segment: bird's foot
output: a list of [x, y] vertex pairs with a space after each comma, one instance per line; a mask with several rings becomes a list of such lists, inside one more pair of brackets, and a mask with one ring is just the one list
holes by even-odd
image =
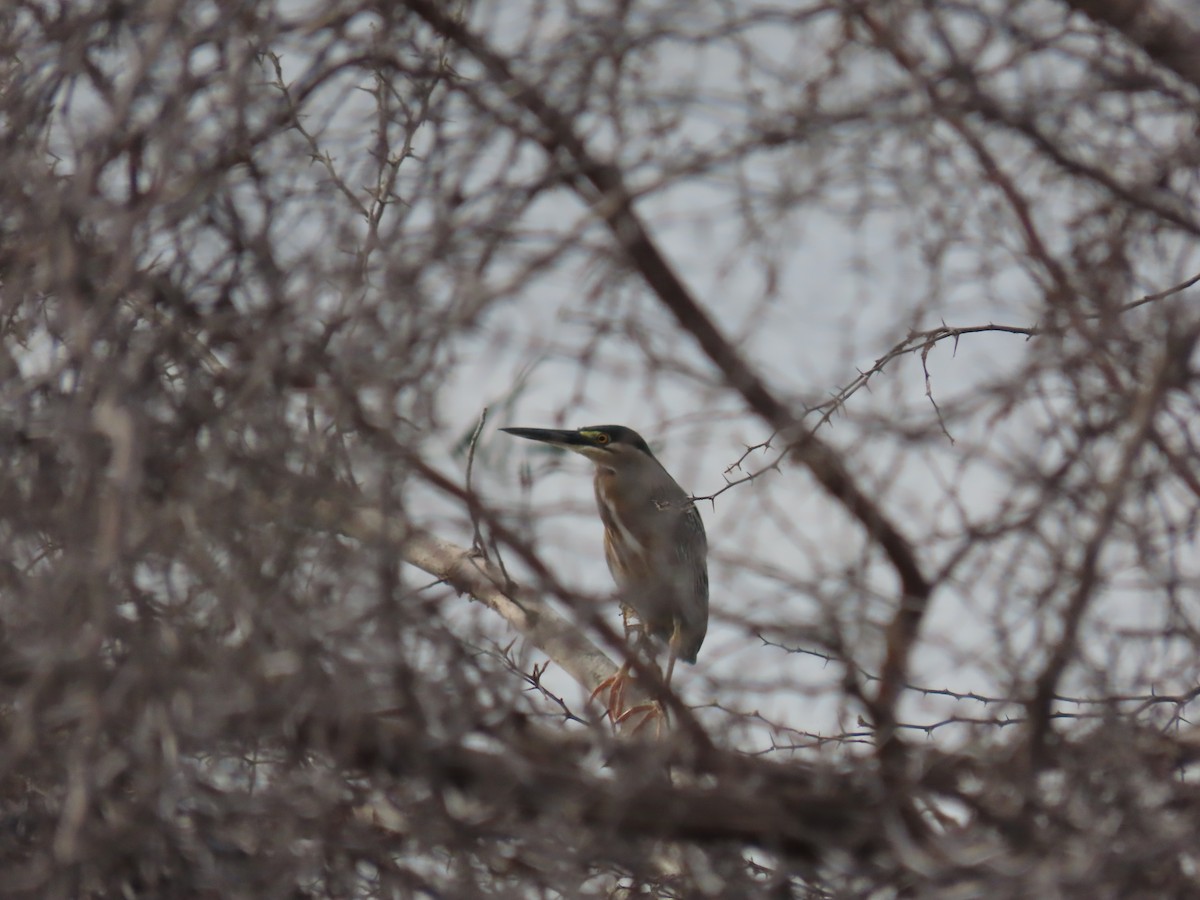
[[632, 726], [628, 733], [636, 736], [651, 723], [655, 723], [656, 735], [661, 735], [662, 727], [667, 717], [660, 703], [654, 702], [642, 702], [626, 708], [625, 701], [626, 689], [630, 681], [628, 665], [624, 665], [612, 676], [604, 680], [595, 688], [588, 700], [593, 701], [599, 696], [607, 693], [605, 710], [614, 728], [623, 728], [641, 715], [642, 719]]
[[607, 693], [606, 711], [610, 719], [615, 723], [622, 713], [625, 690], [629, 679], [628, 673], [629, 665], [623, 665], [616, 673], [602, 681], [593, 691], [589, 697], [589, 702], [593, 701], [602, 694]]
[[663, 725], [666, 721], [666, 715], [660, 703], [645, 703], [636, 705], [620, 713], [614, 720], [614, 727], [621, 727], [639, 715], [643, 717], [628, 733], [632, 735], [637, 735], [651, 723], [655, 723], [655, 737], [661, 737]]

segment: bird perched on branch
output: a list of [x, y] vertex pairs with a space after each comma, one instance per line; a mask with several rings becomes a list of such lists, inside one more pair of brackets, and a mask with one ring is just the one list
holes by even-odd
[[[571, 430], [504, 428], [505, 433], [575, 451], [595, 463], [595, 495], [604, 530], [605, 557], [626, 612], [633, 611], [646, 635], [665, 641], [669, 651], [665, 680], [669, 684], [677, 658], [693, 664], [706, 635], [708, 620], [707, 542], [703, 523], [695, 504], [659, 462], [641, 436], [625, 426], [603, 425]], [[613, 707], [620, 704], [620, 681], [627, 675], [627, 666], [595, 690], [594, 695], [611, 686], [609, 710], [615, 720], [619, 714]]]

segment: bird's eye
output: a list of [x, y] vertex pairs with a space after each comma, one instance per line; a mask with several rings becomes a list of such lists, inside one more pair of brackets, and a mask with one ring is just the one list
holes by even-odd
[[610, 442], [610, 438], [607, 434], [601, 433], [597, 433], [594, 437], [594, 442], [599, 445], [606, 445]]

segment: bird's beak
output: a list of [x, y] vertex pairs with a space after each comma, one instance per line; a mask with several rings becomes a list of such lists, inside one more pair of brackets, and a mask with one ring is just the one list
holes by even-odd
[[516, 436], [570, 449], [574, 449], [583, 446], [591, 446], [590, 442], [576, 431], [570, 430], [526, 428], [501, 428], [499, 430]]

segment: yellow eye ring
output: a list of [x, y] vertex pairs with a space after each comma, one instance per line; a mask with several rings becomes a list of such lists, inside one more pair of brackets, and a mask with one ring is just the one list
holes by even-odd
[[595, 443], [602, 446], [608, 444], [610, 441], [610, 436], [601, 432], [595, 434], [593, 439]]

